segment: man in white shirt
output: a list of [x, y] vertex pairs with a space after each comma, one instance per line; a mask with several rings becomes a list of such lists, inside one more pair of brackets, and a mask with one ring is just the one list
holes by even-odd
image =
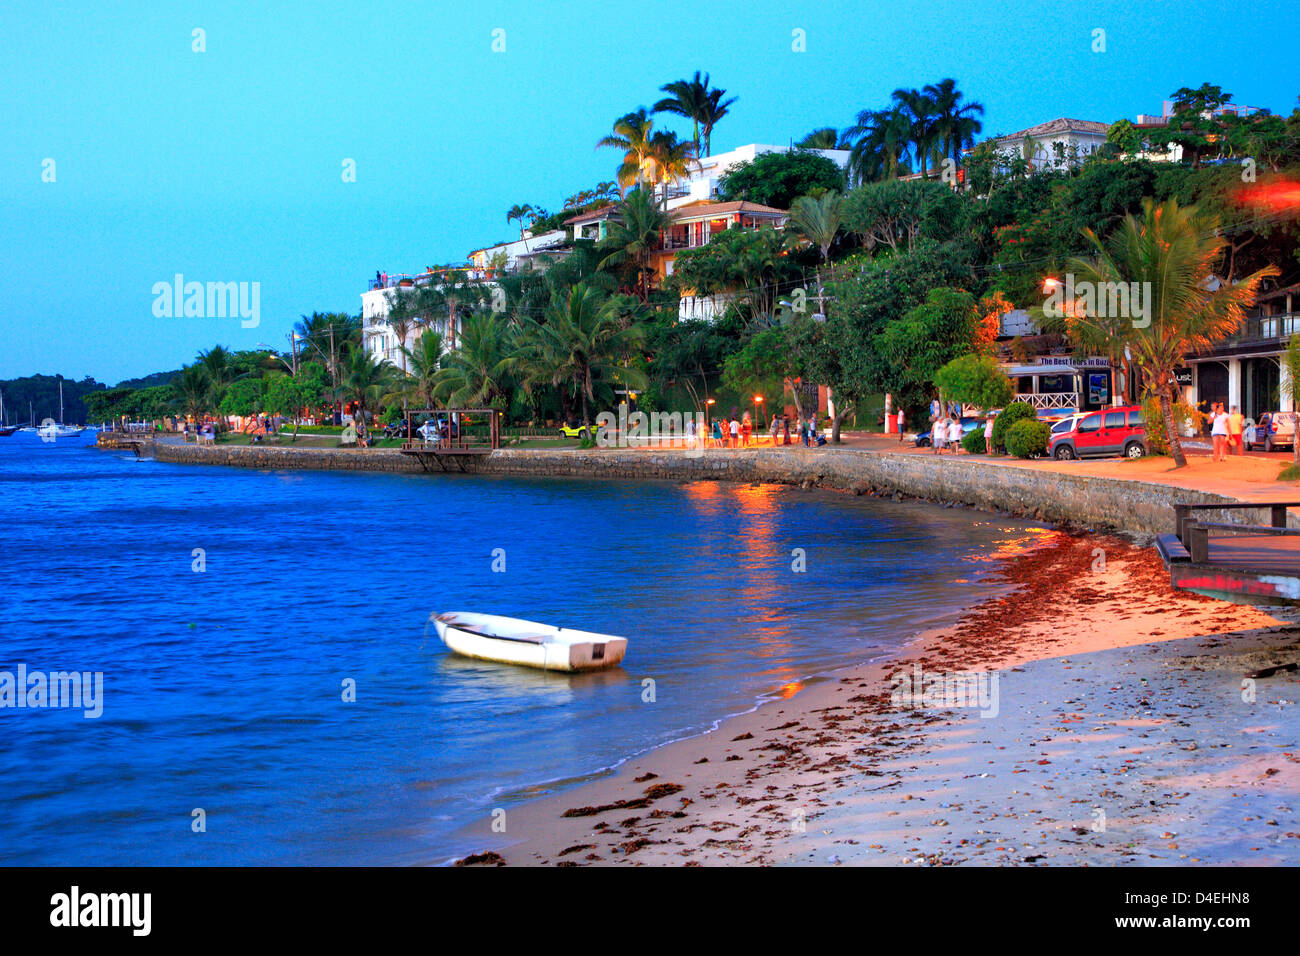
[[960, 453], [963, 429], [959, 418], [954, 417], [950, 422], [948, 426], [948, 444], [955, 455]]
[[941, 418], [937, 418], [932, 426], [931, 433], [932, 454], [938, 454], [943, 452], [946, 443], [947, 429], [945, 421]]

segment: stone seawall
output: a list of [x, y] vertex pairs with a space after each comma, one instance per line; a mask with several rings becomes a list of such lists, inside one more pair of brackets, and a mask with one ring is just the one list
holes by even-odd
[[[1156, 483], [1087, 476], [989, 462], [976, 458], [954, 458], [838, 449], [813, 451], [781, 448], [742, 452], [715, 451], [691, 458], [680, 452], [544, 450], [501, 449], [485, 457], [463, 457], [460, 464], [470, 474], [634, 479], [758, 481], [821, 487], [863, 494], [898, 495], [1032, 517], [1040, 520], [1148, 534], [1172, 531], [1174, 502], [1229, 503], [1236, 499]], [[213, 464], [274, 470], [311, 469], [417, 473], [424, 471], [417, 459], [394, 450], [313, 449], [258, 446], [198, 446], [159, 442], [152, 452], [157, 459], [176, 463]], [[457, 463], [448, 460], [448, 473], [459, 474]], [[1215, 520], [1233, 520], [1217, 511]]]

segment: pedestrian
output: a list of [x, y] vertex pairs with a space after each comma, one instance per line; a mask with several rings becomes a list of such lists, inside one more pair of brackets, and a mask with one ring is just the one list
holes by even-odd
[[791, 442], [790, 427], [789, 418], [783, 416], [782, 423], [782, 431], [783, 437], [782, 444], [785, 446], [789, 446]]
[[954, 417], [949, 421], [947, 438], [948, 444], [955, 455], [960, 453], [963, 430], [960, 418]]
[[742, 419], [741, 428], [744, 447], [749, 447], [750, 443], [753, 425], [749, 412], [745, 412]]
[[931, 430], [931, 436], [932, 454], [942, 454], [946, 443], [947, 433], [946, 425], [943, 418], [939, 417], [933, 422]]
[[686, 447], [692, 447], [695, 442], [696, 433], [695, 422], [693, 418], [688, 417], [685, 426], [685, 443]]
[[733, 416], [730, 422], [729, 428], [730, 440], [729, 447], [735, 448], [739, 447], [740, 429], [740, 422]]
[[984, 433], [986, 449], [986, 454], [991, 455], [994, 453], [993, 444], [993, 432], [995, 415], [990, 413], [986, 420], [984, 428]]
[[1238, 406], [1232, 406], [1228, 419], [1228, 442], [1232, 455], [1244, 455], [1243, 445], [1244, 417], [1240, 414]]
[[1213, 461], [1222, 461], [1226, 459], [1226, 451], [1228, 436], [1228, 416], [1222, 411], [1222, 406], [1215, 404], [1211, 432], [1213, 447]]
[[905, 415], [903, 410], [900, 406], [897, 416], [898, 439], [900, 443], [903, 441], [905, 422]]

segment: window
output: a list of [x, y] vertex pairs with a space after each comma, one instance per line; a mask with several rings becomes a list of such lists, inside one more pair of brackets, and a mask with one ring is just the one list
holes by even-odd
[[1079, 433], [1092, 433], [1098, 431], [1101, 423], [1102, 415], [1091, 415], [1080, 419], [1077, 429]]
[[1144, 425], [1143, 411], [1140, 409], [1128, 412], [1128, 422], [1130, 426], [1140, 426]]
[[1120, 428], [1124, 427], [1125, 421], [1125, 412], [1107, 412], [1105, 416], [1105, 428]]

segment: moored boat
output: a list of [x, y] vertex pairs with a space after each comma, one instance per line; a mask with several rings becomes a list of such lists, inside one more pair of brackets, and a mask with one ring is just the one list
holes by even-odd
[[626, 638], [559, 627], [502, 616], [468, 612], [449, 612], [435, 615], [434, 621], [439, 637], [450, 650], [465, 656], [550, 670], [572, 672], [602, 669], [615, 666], [623, 659], [627, 645]]

